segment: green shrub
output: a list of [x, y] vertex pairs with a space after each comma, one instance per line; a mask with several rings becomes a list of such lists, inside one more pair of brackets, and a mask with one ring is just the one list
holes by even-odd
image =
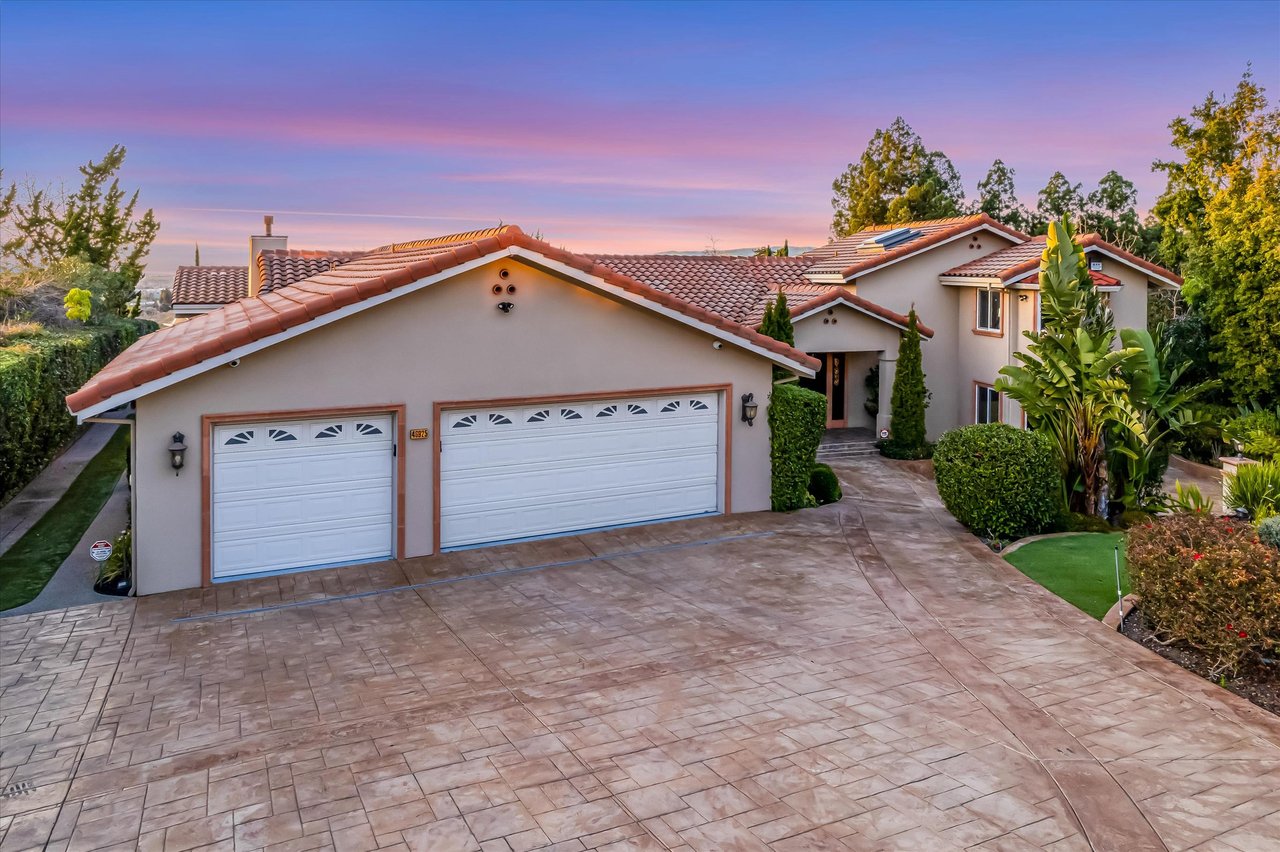
[[1204, 514], [1211, 514], [1214, 509], [1214, 504], [1212, 499], [1203, 495], [1197, 485], [1191, 484], [1184, 487], [1180, 480], [1175, 480], [1175, 494], [1167, 500], [1168, 506], [1172, 512]]
[[1141, 596], [1141, 610], [1163, 639], [1183, 642], [1209, 655], [1214, 675], [1231, 675], [1280, 651], [1280, 554], [1263, 544], [1250, 526], [1193, 512], [1162, 516], [1150, 524], [1137, 526], [1128, 532], [1127, 563], [1133, 590]]
[[774, 511], [789, 511], [815, 504], [809, 492], [810, 475], [815, 464], [816, 453], [825, 429], [827, 404], [825, 396], [792, 383], [774, 385], [768, 407], [768, 421], [771, 432], [772, 506]]
[[1038, 533], [1054, 526], [1061, 520], [1062, 477], [1050, 441], [1043, 435], [1002, 424], [984, 424], [958, 428], [946, 433], [938, 443], [933, 456], [937, 487], [947, 509], [962, 523], [976, 534], [1005, 539]]
[[842, 490], [838, 478], [830, 466], [823, 464], [816, 464], [811, 473], [809, 485], [809, 492], [819, 506], [837, 502], [842, 499]]
[[1152, 514], [1148, 512], [1140, 510], [1126, 510], [1120, 514], [1117, 520], [1120, 528], [1125, 529], [1150, 522]]
[[1259, 540], [1273, 548], [1280, 549], [1280, 514], [1266, 518], [1259, 523], [1256, 528]]
[[113, 582], [130, 576], [132, 563], [131, 554], [131, 530], [124, 530], [114, 539], [112, 554], [100, 565], [97, 581], [99, 583]]
[[1231, 416], [1232, 409], [1226, 406], [1207, 404], [1198, 408], [1205, 414], [1205, 420], [1193, 426], [1185, 427], [1182, 432], [1173, 438], [1173, 451], [1193, 461], [1209, 465], [1224, 454], [1224, 448], [1221, 424]]
[[1227, 421], [1222, 428], [1222, 433], [1225, 440], [1233, 445], [1238, 444], [1244, 455], [1257, 459], [1270, 459], [1280, 456], [1280, 407], [1270, 410], [1260, 408], [1248, 409], [1242, 407], [1238, 416]]
[[1112, 526], [1104, 519], [1097, 516], [1074, 512], [1070, 512], [1067, 517], [1065, 525], [1068, 532], [1095, 532], [1106, 533], [1113, 532]]
[[1224, 502], [1228, 508], [1246, 510], [1253, 519], [1258, 521], [1280, 513], [1280, 459], [1254, 464], [1245, 464], [1238, 467], [1233, 477], [1224, 477]]
[[105, 364], [135, 341], [142, 334], [154, 329], [156, 324], [145, 321], [120, 320], [73, 331], [6, 338], [0, 349], [0, 463], [0, 504], [7, 500], [33, 478], [76, 433], [76, 419], [66, 411], [65, 396], [77, 390]]

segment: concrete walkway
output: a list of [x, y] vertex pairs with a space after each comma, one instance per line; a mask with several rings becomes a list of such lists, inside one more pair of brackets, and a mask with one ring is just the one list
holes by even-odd
[[0, 509], [0, 554], [4, 553], [26, 533], [62, 496], [88, 463], [102, 449], [119, 426], [95, 422], [69, 447], [49, 464], [37, 477]]
[[122, 474], [107, 502], [70, 554], [37, 597], [22, 606], [0, 611], [0, 618], [114, 601], [119, 598], [99, 594], [92, 589], [98, 574], [99, 564], [90, 557], [89, 550], [92, 543], [100, 539], [111, 541], [127, 526], [129, 493], [126, 474]]
[[839, 504], [793, 513], [708, 518], [407, 560], [282, 576], [0, 620], [0, 785], [14, 791], [0, 803], [2, 849], [170, 849], [625, 850], [1037, 850], [1271, 852], [1280, 833], [1280, 720], [1102, 627], [989, 552], [945, 513], [929, 480], [872, 457], [838, 466], [847, 497]]

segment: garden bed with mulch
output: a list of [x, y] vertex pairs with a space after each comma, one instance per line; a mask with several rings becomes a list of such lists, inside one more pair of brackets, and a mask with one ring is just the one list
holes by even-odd
[[1273, 665], [1259, 665], [1242, 672], [1235, 678], [1222, 682], [1211, 674], [1211, 666], [1205, 655], [1195, 649], [1180, 643], [1165, 645], [1158, 640], [1154, 631], [1142, 616], [1140, 609], [1136, 609], [1124, 619], [1121, 630], [1124, 635], [1168, 660], [1201, 677], [1218, 684], [1270, 712], [1280, 716], [1280, 662]]

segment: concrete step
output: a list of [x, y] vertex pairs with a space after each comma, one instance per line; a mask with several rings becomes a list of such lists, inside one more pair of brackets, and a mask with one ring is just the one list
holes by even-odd
[[819, 447], [816, 458], [821, 461], [863, 457], [874, 455], [879, 453], [873, 442], [858, 442], [854, 443], [826, 444]]

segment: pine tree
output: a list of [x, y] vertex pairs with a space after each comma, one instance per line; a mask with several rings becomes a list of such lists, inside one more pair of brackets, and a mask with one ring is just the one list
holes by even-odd
[[776, 256], [781, 257], [790, 257], [789, 246], [789, 240], [784, 240], [784, 244], [782, 248], [776, 252]]
[[929, 399], [922, 364], [921, 342], [916, 311], [912, 308], [908, 317], [908, 325], [901, 338], [891, 398], [890, 437], [882, 448], [883, 454], [893, 458], [915, 459], [927, 457], [930, 448], [927, 442], [925, 414]]
[[766, 305], [763, 317], [759, 329], [760, 333], [768, 337], [776, 339], [776, 324], [774, 318], [774, 301], [769, 301]]
[[978, 199], [976, 211], [990, 216], [1000, 222], [1019, 230], [1026, 229], [1030, 214], [1017, 198], [1014, 180], [1015, 171], [996, 158], [985, 177], [978, 184]]
[[1081, 192], [1082, 184], [1072, 184], [1060, 170], [1052, 175], [1044, 188], [1040, 190], [1032, 228], [1033, 234], [1046, 234], [1050, 223], [1060, 221], [1065, 217], [1074, 222], [1080, 218], [1084, 209], [1084, 199]]

